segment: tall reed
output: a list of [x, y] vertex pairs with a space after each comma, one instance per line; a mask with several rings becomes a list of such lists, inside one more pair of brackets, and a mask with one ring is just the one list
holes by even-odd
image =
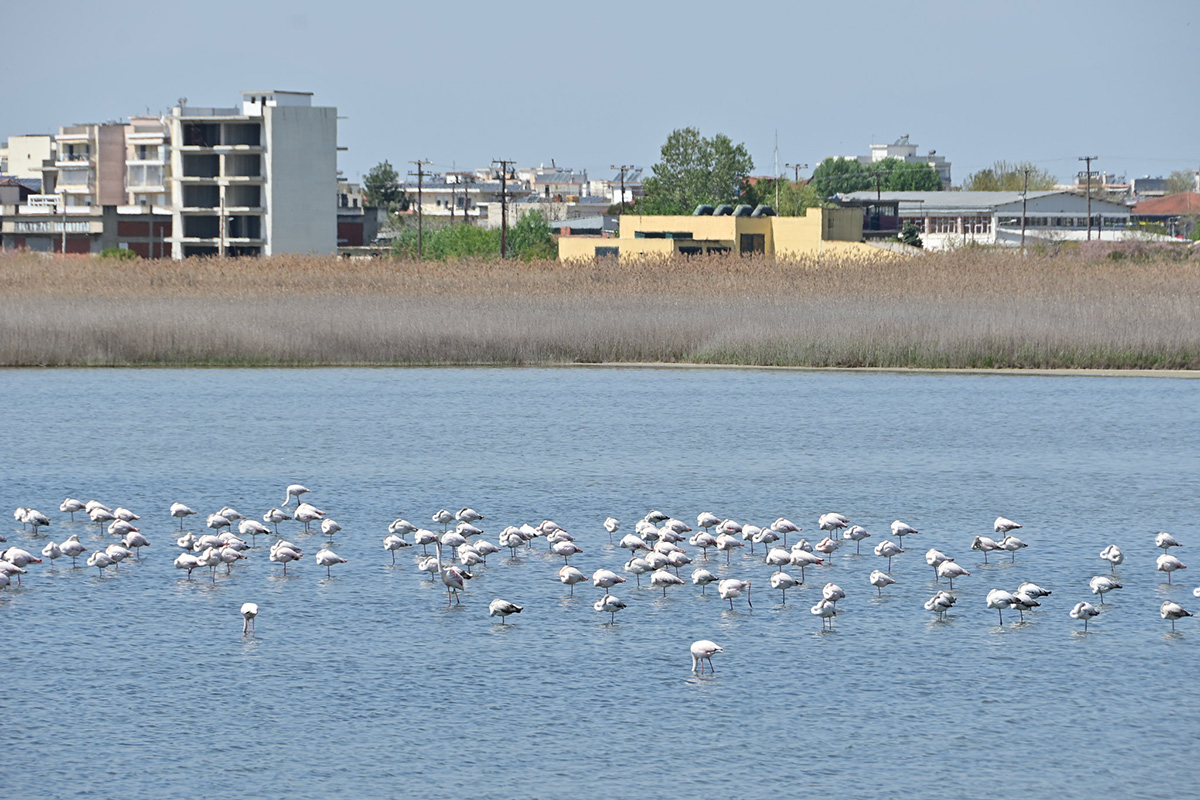
[[571, 362], [660, 362], [831, 367], [1200, 369], [1200, 263], [1195, 259], [1114, 262], [1075, 254], [1021, 258], [1007, 252], [962, 251], [900, 261], [808, 260], [790, 262], [722, 256], [639, 263], [349, 261], [288, 256], [265, 259], [112, 262], [87, 258], [48, 258], [30, 254], [0, 255], [0, 365], [77, 365], [537, 364]]

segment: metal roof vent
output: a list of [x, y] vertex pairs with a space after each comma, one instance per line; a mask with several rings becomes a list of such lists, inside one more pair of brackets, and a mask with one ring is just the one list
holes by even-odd
[[713, 206], [706, 204], [699, 204], [693, 213], [693, 216], [712, 216], [714, 211]]
[[753, 207], [747, 204], [739, 204], [733, 211], [733, 216], [738, 217], [748, 217], [752, 215]]
[[733, 214], [733, 207], [728, 204], [721, 204], [716, 207], [713, 213], [713, 216], [729, 216]]
[[759, 204], [750, 215], [752, 217], [771, 217], [776, 216], [776, 213], [772, 206], [763, 204]]

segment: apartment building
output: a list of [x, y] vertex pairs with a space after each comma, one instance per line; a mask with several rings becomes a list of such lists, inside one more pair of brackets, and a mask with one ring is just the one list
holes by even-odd
[[253, 256], [286, 253], [334, 254], [337, 246], [337, 108], [313, 106], [311, 92], [271, 91], [243, 91], [240, 108], [175, 107], [169, 120], [172, 224], [171, 246], [175, 259], [191, 256]]

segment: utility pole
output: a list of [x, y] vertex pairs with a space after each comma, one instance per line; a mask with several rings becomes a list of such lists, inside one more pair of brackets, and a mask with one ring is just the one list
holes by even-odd
[[625, 214], [625, 179], [626, 171], [633, 168], [632, 165], [610, 165], [610, 169], [616, 169], [620, 171], [620, 176], [621, 192], [620, 196], [621, 214]]
[[[433, 162], [426, 160], [409, 161], [418, 168], [415, 174], [418, 179], [418, 259], [423, 259], [423, 166]], [[412, 176], [415, 173], [409, 172], [408, 175]]]
[[1021, 235], [1020, 245], [1022, 256], [1026, 255], [1025, 246], [1026, 224], [1027, 199], [1029, 168], [1022, 169], [1024, 177], [1022, 197]]
[[1092, 173], [1090, 167], [1092, 160], [1098, 160], [1098, 156], [1084, 156], [1077, 159], [1086, 163], [1087, 170], [1086, 173], [1087, 210], [1087, 241], [1091, 240], [1092, 223], [1091, 208], [1091, 177]]
[[506, 184], [510, 167], [514, 162], [510, 160], [493, 160], [492, 164], [500, 164], [501, 198], [501, 212], [502, 210], [501, 223], [502, 230], [501, 239], [501, 259], [505, 259], [507, 254], [507, 207]]
[[793, 164], [789, 163], [785, 164], [785, 168], [790, 168], [794, 170], [794, 183], [798, 183], [799, 179], [798, 175], [800, 169], [807, 169], [809, 164]]

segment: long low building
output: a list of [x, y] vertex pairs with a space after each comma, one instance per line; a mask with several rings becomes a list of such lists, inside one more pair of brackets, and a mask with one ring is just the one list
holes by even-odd
[[618, 236], [563, 236], [558, 239], [560, 260], [567, 261], [609, 257], [629, 259], [730, 253], [740, 255], [764, 254], [784, 258], [808, 257], [829, 254], [861, 256], [894, 256], [905, 250], [904, 246], [863, 242], [862, 215], [857, 209], [833, 209], [811, 208], [802, 217], [779, 217], [768, 209], [752, 215], [748, 206], [735, 210], [725, 207], [716, 210], [702, 206], [693, 216], [620, 215]]
[[[838, 204], [861, 209], [866, 237], [893, 238], [909, 223], [915, 225], [927, 250], [949, 249], [969, 244], [1020, 246], [1023, 219], [1026, 243], [1080, 241], [1088, 239], [1088, 201], [1085, 196], [1068, 191], [1040, 191], [1027, 193], [1023, 207], [1021, 192], [893, 191], [880, 192], [860, 191], [834, 197]], [[1129, 238], [1130, 208], [1124, 204], [1094, 197], [1091, 201], [1091, 239], [1117, 241]]]

